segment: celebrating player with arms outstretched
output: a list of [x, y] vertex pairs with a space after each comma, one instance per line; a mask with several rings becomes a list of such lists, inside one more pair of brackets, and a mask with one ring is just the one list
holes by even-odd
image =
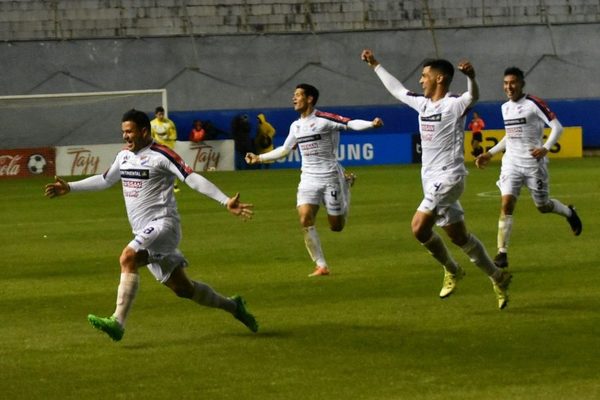
[[441, 238], [433, 229], [433, 225], [441, 226], [454, 244], [458, 245], [480, 269], [484, 271], [490, 278], [497, 296], [499, 309], [503, 309], [508, 303], [508, 289], [512, 276], [508, 271], [496, 267], [480, 241], [472, 234], [468, 232], [464, 220], [464, 213], [459, 199], [463, 192], [467, 173], [464, 163], [464, 136], [465, 112], [478, 100], [478, 87], [473, 66], [467, 60], [459, 65], [459, 70], [468, 77], [468, 91], [460, 96], [450, 95], [449, 89], [454, 73], [453, 65], [446, 60], [441, 59], [425, 62], [420, 80], [424, 94], [416, 94], [406, 89], [403, 84], [385, 70], [375, 58], [372, 50], [364, 49], [360, 57], [372, 67], [386, 88], [392, 95], [418, 112], [419, 118], [422, 153], [422, 165], [421, 174], [424, 197], [412, 220], [412, 230], [415, 237], [444, 267], [444, 281], [439, 296], [445, 298], [452, 294], [458, 281], [466, 274], [451, 256]]
[[[501, 106], [506, 133], [503, 139], [488, 151], [477, 157], [476, 165], [482, 169], [491, 159], [494, 154], [504, 151], [500, 176], [497, 184], [501, 191], [501, 210], [498, 225], [498, 253], [493, 260], [497, 266], [504, 268], [508, 266], [507, 252], [513, 221], [513, 213], [522, 186], [527, 186], [538, 210], [542, 213], [554, 213], [565, 217], [575, 235], [579, 235], [582, 230], [582, 223], [573, 206], [567, 206], [555, 199], [549, 198], [549, 179], [546, 156], [551, 148], [556, 144], [563, 131], [562, 125], [543, 100], [523, 92], [525, 84], [523, 72], [519, 68], [511, 67], [504, 71], [503, 89], [509, 100]], [[551, 134], [542, 145], [544, 124], [551, 128]]]
[[177, 154], [165, 146], [154, 143], [151, 136], [150, 120], [144, 112], [131, 110], [123, 115], [121, 126], [125, 149], [119, 152], [111, 167], [103, 174], [68, 183], [58, 177], [54, 183], [46, 185], [45, 194], [51, 198], [74, 192], [104, 190], [121, 180], [128, 217], [135, 237], [123, 250], [120, 257], [121, 276], [117, 294], [116, 310], [111, 317], [104, 318], [89, 314], [88, 320], [94, 327], [103, 331], [116, 341], [120, 340], [124, 334], [126, 319], [138, 290], [139, 282], [138, 268], [146, 265], [156, 279], [171, 289], [177, 296], [189, 299], [204, 306], [220, 308], [232, 314], [254, 332], [259, 328], [254, 318], [246, 309], [244, 299], [239, 296], [228, 298], [217, 293], [209, 286], [201, 282], [190, 280], [185, 271], [188, 262], [177, 248], [181, 238], [180, 218], [173, 192], [175, 177], [184, 182], [190, 187], [222, 204], [233, 214], [245, 218], [251, 218], [253, 205], [239, 202], [239, 193], [230, 198], [205, 178], [193, 172]]
[[350, 199], [349, 188], [353, 176], [345, 175], [344, 170], [337, 160], [336, 153], [339, 142], [339, 131], [348, 129], [358, 131], [383, 126], [383, 121], [379, 118], [369, 121], [347, 118], [334, 114], [322, 112], [315, 108], [320, 93], [314, 86], [307, 84], [299, 84], [294, 91], [293, 99], [294, 109], [300, 114], [300, 118], [292, 123], [287, 137], [283, 145], [269, 152], [259, 155], [248, 153], [245, 159], [250, 165], [275, 160], [286, 156], [297, 144], [302, 158], [301, 179], [297, 193], [297, 208], [307, 250], [316, 265], [314, 271], [308, 276], [319, 276], [330, 275], [315, 225], [319, 206], [323, 203], [327, 209], [329, 225], [332, 231], [340, 232], [344, 227]]

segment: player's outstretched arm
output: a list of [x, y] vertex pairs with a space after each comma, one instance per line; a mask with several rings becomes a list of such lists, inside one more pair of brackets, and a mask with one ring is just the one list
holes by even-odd
[[253, 204], [245, 203], [241, 203], [239, 200], [240, 196], [239, 192], [232, 197], [228, 200], [227, 204], [227, 208], [230, 213], [236, 216], [238, 216], [245, 220], [251, 219], [253, 215]]
[[283, 146], [280, 146], [269, 152], [261, 154], [262, 155], [257, 155], [253, 153], [246, 153], [245, 160], [248, 164], [252, 165], [257, 164], [264, 162], [270, 161], [274, 161], [284, 157], [290, 152], [291, 146], [286, 146], [288, 141], [287, 139]]
[[250, 165], [254, 165], [260, 163], [260, 161], [259, 156], [253, 153], [249, 152], [247, 154], [246, 152], [245, 159], [246, 163]]
[[45, 185], [45, 196], [52, 198], [68, 194], [70, 191], [70, 187], [68, 183], [62, 179], [57, 176], [54, 176], [55, 182]]
[[377, 128], [383, 126], [383, 120], [378, 117], [371, 121], [356, 119], [348, 121], [347, 125], [350, 130], [357, 131], [363, 131], [368, 129]]
[[372, 124], [375, 129], [376, 128], [382, 127], [384, 124], [383, 120], [381, 118], [377, 117], [372, 121]]

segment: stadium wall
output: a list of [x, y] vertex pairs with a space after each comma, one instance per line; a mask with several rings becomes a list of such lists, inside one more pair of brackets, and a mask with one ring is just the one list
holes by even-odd
[[264, 34], [404, 29], [457, 28], [481, 26], [505, 26], [592, 23], [600, 22], [600, 6], [596, 0], [399, 0], [392, 1], [372, 0], [135, 0], [49, 0], [21, 0], [17, 1], [1, 0], [0, 5], [0, 40], [63, 40], [101, 38], [136, 38], [143, 37]]
[[[363, 47], [371, 47], [386, 68], [413, 90], [417, 90], [421, 63], [425, 58], [441, 56], [455, 62], [467, 56], [476, 67], [483, 102], [498, 102], [504, 99], [501, 82], [504, 67], [515, 65], [525, 70], [528, 91], [551, 102], [571, 102], [573, 107], [557, 111], [562, 119], [579, 119], [577, 125], [584, 125], [585, 146], [597, 146], [600, 141], [600, 125], [594, 117], [599, 113], [579, 110], [580, 102], [596, 101], [600, 94], [600, 62], [600, 46], [592, 45], [600, 40], [599, 3], [591, 0], [467, 0], [379, 1], [363, 0], [329, 1], [324, 0], [280, 1], [143, 0], [15, 1], [0, 0], [0, 66], [3, 72], [0, 94], [7, 95], [151, 89], [164, 87], [169, 91], [169, 111], [271, 109], [288, 107], [293, 89], [298, 82], [310, 82], [321, 90], [320, 107], [346, 107], [397, 106], [397, 101], [385, 91], [377, 78], [358, 57]], [[42, 122], [32, 130], [23, 131], [22, 121], [5, 119], [0, 127], [0, 143], [11, 142], [11, 148], [65, 145], [113, 143], [120, 115], [105, 120], [94, 129], [65, 126], [70, 135], [58, 143], [40, 143], [39, 134], [46, 128]], [[465, 79], [459, 73], [452, 86], [456, 92], [465, 91]]]

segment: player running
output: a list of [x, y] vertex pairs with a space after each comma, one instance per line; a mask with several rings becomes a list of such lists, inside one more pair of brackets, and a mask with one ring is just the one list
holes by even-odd
[[[555, 199], [549, 198], [549, 181], [547, 153], [558, 142], [563, 130], [561, 123], [543, 100], [523, 92], [525, 84], [523, 72], [519, 68], [511, 67], [504, 70], [503, 88], [508, 100], [501, 107], [506, 133], [502, 140], [487, 152], [478, 156], [475, 162], [478, 168], [484, 168], [495, 154], [505, 150], [500, 175], [497, 184], [501, 192], [501, 208], [499, 220], [497, 241], [498, 253], [493, 260], [497, 266], [504, 268], [508, 266], [507, 252], [513, 224], [513, 214], [522, 186], [527, 187], [538, 210], [542, 213], [554, 213], [565, 217], [575, 236], [581, 235], [582, 224], [572, 204], [567, 206]], [[544, 125], [551, 127], [551, 133], [542, 145]]]
[[56, 176], [55, 182], [45, 186], [45, 195], [51, 198], [72, 192], [105, 190], [121, 180], [127, 213], [134, 237], [121, 253], [120, 260], [121, 274], [117, 294], [116, 308], [112, 316], [104, 318], [89, 314], [88, 319], [92, 326], [107, 333], [113, 340], [118, 341], [123, 337], [127, 317], [138, 290], [139, 280], [138, 268], [146, 265], [157, 280], [171, 289], [177, 296], [190, 299], [201, 305], [222, 309], [230, 313], [255, 333], [259, 327], [253, 315], [246, 310], [244, 300], [241, 296], [224, 297], [202, 282], [190, 280], [185, 271], [188, 264], [187, 260], [177, 247], [181, 238], [180, 220], [173, 191], [174, 179], [178, 178], [194, 190], [211, 198], [223, 205], [232, 214], [246, 219], [253, 217], [252, 205], [239, 202], [239, 193], [230, 198], [208, 180], [196, 173], [174, 152], [167, 147], [153, 142], [149, 117], [144, 112], [131, 110], [123, 115], [121, 127], [125, 147], [117, 156], [110, 168], [103, 174], [68, 183]]
[[349, 208], [350, 196], [349, 188], [353, 182], [354, 176], [346, 173], [335, 157], [339, 142], [339, 130], [360, 131], [383, 126], [383, 122], [379, 117], [371, 121], [347, 118], [315, 109], [319, 96], [319, 91], [314, 86], [302, 83], [297, 86], [293, 95], [294, 110], [300, 114], [300, 118], [292, 123], [287, 137], [283, 145], [269, 152], [261, 154], [247, 153], [245, 162], [254, 164], [272, 161], [285, 157], [295, 146], [299, 147], [302, 160], [301, 177], [297, 193], [297, 208], [304, 235], [305, 244], [311, 259], [317, 264], [309, 277], [330, 275], [330, 271], [324, 255], [316, 228], [316, 216], [321, 204], [324, 204], [327, 210], [329, 224], [332, 231], [338, 232], [343, 230]]
[[439, 294], [440, 298], [446, 298], [454, 292], [457, 283], [466, 273], [452, 257], [440, 236], [433, 229], [434, 225], [441, 226], [453, 243], [459, 246], [477, 266], [490, 277], [498, 302], [498, 308], [503, 309], [508, 303], [508, 289], [512, 276], [508, 271], [496, 267], [480, 241], [472, 234], [467, 231], [464, 219], [464, 212], [459, 200], [464, 190], [467, 171], [464, 165], [464, 137], [465, 115], [468, 109], [476, 103], [479, 93], [473, 66], [467, 61], [459, 63], [459, 70], [468, 77], [468, 91], [459, 96], [450, 94], [449, 89], [454, 73], [454, 68], [448, 60], [438, 59], [425, 62], [420, 80], [424, 94], [416, 94], [406, 89], [403, 84], [385, 70], [375, 58], [372, 50], [364, 49], [360, 58], [372, 67], [388, 91], [396, 98], [417, 111], [419, 120], [422, 151], [422, 165], [421, 174], [424, 197], [412, 220], [412, 232], [415, 237], [444, 268], [443, 286]]

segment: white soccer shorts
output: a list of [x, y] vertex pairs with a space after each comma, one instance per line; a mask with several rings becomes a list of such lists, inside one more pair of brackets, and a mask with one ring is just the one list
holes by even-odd
[[164, 283], [169, 279], [173, 271], [178, 267], [186, 267], [188, 264], [183, 254], [179, 251], [177, 247], [181, 239], [181, 231], [179, 222], [164, 218], [152, 221], [148, 224], [140, 231], [135, 233], [135, 238], [127, 245], [136, 251], [147, 250], [149, 254], [149, 263], [147, 267], [152, 274], [159, 282]]
[[464, 220], [464, 211], [459, 201], [460, 197], [464, 191], [465, 183], [465, 176], [442, 176], [433, 178], [423, 178], [423, 185], [424, 197], [417, 209], [422, 212], [433, 214], [436, 216], [436, 225], [442, 227]]
[[534, 167], [528, 167], [502, 166], [500, 177], [497, 183], [502, 195], [511, 195], [518, 199], [522, 185], [527, 187], [536, 206], [543, 206], [549, 202], [549, 176], [546, 163], [540, 162], [538, 166]]
[[320, 205], [322, 204], [326, 207], [328, 215], [334, 216], [347, 215], [349, 204], [349, 189], [347, 184], [336, 177], [333, 179], [325, 179], [321, 180], [312, 178], [302, 178], [299, 184], [297, 194], [297, 207], [304, 204]]

